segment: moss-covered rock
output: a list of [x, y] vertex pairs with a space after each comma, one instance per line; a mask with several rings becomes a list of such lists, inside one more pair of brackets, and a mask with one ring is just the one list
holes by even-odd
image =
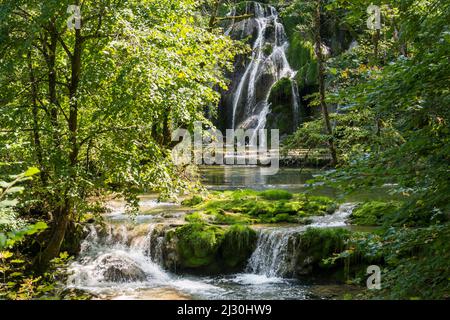
[[322, 280], [343, 283], [351, 282], [361, 284], [365, 283], [367, 266], [375, 264], [380, 266], [383, 262], [381, 256], [372, 252], [374, 250], [367, 243], [363, 246], [355, 244], [356, 239], [360, 239], [367, 238], [367, 233], [354, 232], [344, 228], [308, 228], [305, 232], [298, 234], [296, 238], [292, 243], [295, 260], [295, 276], [312, 280]]
[[[294, 117], [293, 106], [294, 98], [292, 90], [292, 80], [287, 78], [282, 78], [274, 84], [274, 85], [271, 89], [268, 101], [270, 105], [270, 112], [267, 116], [267, 128], [272, 129], [280, 129], [280, 136], [291, 134], [295, 130], [294, 125], [300, 120], [295, 121]], [[301, 103], [298, 100], [297, 103]]]
[[288, 59], [293, 69], [298, 70], [296, 78], [299, 87], [315, 85], [317, 80], [317, 62], [314, 51], [314, 46], [311, 41], [306, 40], [299, 32], [295, 32], [292, 36], [290, 40], [290, 45], [288, 49]]
[[261, 196], [267, 200], [289, 200], [293, 198], [293, 197], [292, 193], [289, 192], [284, 190], [268, 190], [260, 193]]
[[220, 251], [222, 260], [227, 268], [236, 268], [243, 267], [254, 250], [256, 245], [257, 237], [256, 232], [252, 229], [246, 226], [240, 225], [234, 225], [228, 229], [225, 233], [221, 246]]
[[363, 226], [378, 226], [382, 225], [386, 217], [390, 216], [397, 211], [400, 207], [400, 202], [393, 201], [387, 202], [374, 201], [370, 201], [362, 204], [355, 209], [352, 214], [350, 218], [352, 224]]
[[186, 199], [181, 202], [182, 205], [187, 206], [194, 206], [199, 204], [203, 202], [203, 198], [201, 196], [195, 195], [193, 197]]
[[[301, 276], [312, 275], [317, 276], [326, 273], [330, 276], [336, 276], [333, 272], [342, 270], [342, 265], [338, 264], [327, 264], [323, 261], [329, 258], [336, 254], [340, 253], [346, 249], [346, 242], [350, 237], [351, 231], [341, 228], [308, 228], [305, 232], [300, 234], [297, 236], [296, 261], [296, 270], [297, 276]], [[343, 273], [341, 272], [337, 274], [337, 278], [343, 278]]]
[[177, 248], [181, 267], [186, 268], [193, 268], [204, 267], [212, 264], [215, 260], [224, 232], [221, 228], [212, 226], [199, 222], [195, 222], [177, 228], [175, 233], [177, 238]]
[[[262, 223], [278, 223], [282, 222], [297, 223], [303, 223], [306, 217], [331, 214], [336, 210], [337, 204], [328, 197], [309, 196], [302, 194], [292, 194], [283, 190], [269, 190], [260, 192], [249, 190], [236, 190], [237, 191], [214, 192], [210, 197], [200, 204], [194, 207], [204, 214], [203, 216], [198, 214], [188, 217], [188, 221], [202, 217], [204, 221], [217, 224], [239, 224]], [[210, 216], [209, 220], [204, 218]]]
[[228, 228], [218, 227], [202, 222], [197, 221], [175, 228], [167, 233], [164, 245], [164, 256], [168, 257], [164, 263], [165, 267], [175, 272], [183, 272], [203, 274], [215, 274], [242, 271], [242, 269], [255, 247], [257, 237], [255, 230], [243, 225], [234, 225]]

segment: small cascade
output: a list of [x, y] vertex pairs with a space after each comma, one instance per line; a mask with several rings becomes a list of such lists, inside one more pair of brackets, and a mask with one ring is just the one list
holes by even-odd
[[297, 82], [295, 79], [291, 79], [292, 87], [293, 107], [293, 114], [294, 118], [293, 125], [293, 130], [295, 131], [298, 127], [300, 123], [299, 124], [300, 114], [300, 107], [299, 103], [300, 99], [298, 87]]
[[292, 252], [292, 241], [296, 241], [294, 235], [298, 234], [299, 230], [295, 229], [279, 229], [275, 230], [264, 230], [260, 231], [257, 243], [256, 249], [248, 261], [247, 272], [257, 274], [264, 275], [270, 278], [273, 277], [281, 277], [287, 275], [291, 269], [290, 266], [289, 259]]
[[153, 261], [159, 265], [163, 265], [164, 261], [163, 254], [163, 249], [165, 239], [164, 234], [157, 230], [158, 225], [152, 224], [149, 228], [149, 232], [145, 238], [141, 248], [146, 256], [150, 257]]
[[[150, 224], [146, 235], [133, 234], [133, 230], [128, 230], [126, 225], [114, 225], [109, 225], [103, 230], [97, 230], [94, 226], [90, 226], [89, 233], [81, 245], [81, 250], [79, 259], [70, 266], [69, 271], [72, 273], [68, 280], [69, 286], [85, 288], [98, 287], [108, 287], [125, 283], [137, 283], [153, 279], [160, 281], [168, 280], [168, 275], [163, 271], [159, 265], [162, 260], [162, 242], [164, 239], [160, 237], [155, 224]], [[156, 240], [156, 244], [151, 243]]]
[[260, 230], [256, 248], [249, 260], [246, 271], [249, 273], [264, 275], [268, 277], [288, 277], [294, 275], [296, 264], [296, 258], [299, 254], [298, 249], [299, 234], [303, 232], [309, 227], [322, 228], [341, 227], [346, 225], [346, 221], [351, 214], [356, 205], [349, 203], [343, 205], [332, 215], [313, 217], [313, 223], [307, 226], [303, 226], [290, 228], [266, 229]]
[[[248, 37], [253, 37], [252, 48], [252, 54], [250, 62], [246, 65], [245, 69], [234, 82], [235, 84], [231, 96], [231, 129], [262, 129], [266, 128], [267, 116], [270, 112], [269, 97], [272, 88], [276, 82], [283, 78], [291, 78], [293, 99], [292, 106], [292, 111], [296, 119], [293, 121], [298, 123], [299, 95], [295, 77], [296, 73], [289, 64], [286, 54], [289, 44], [284, 27], [279, 20], [278, 13], [274, 7], [254, 2], [248, 2], [244, 14], [252, 14], [252, 18], [237, 22], [233, 22], [226, 31], [231, 37], [241, 39]], [[229, 13], [230, 17], [236, 14], [236, 8]]]

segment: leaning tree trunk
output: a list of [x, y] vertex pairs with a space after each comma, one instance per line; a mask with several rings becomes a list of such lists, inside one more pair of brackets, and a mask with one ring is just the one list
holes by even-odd
[[63, 207], [59, 208], [53, 215], [53, 219], [54, 219], [51, 232], [53, 233], [45, 248], [37, 257], [35, 261], [35, 269], [40, 272], [42, 272], [46, 270], [51, 260], [58, 256], [62, 243], [63, 243], [71, 214], [71, 208], [70, 201], [66, 201]]
[[329, 137], [328, 144], [329, 149], [332, 160], [331, 166], [335, 166], [338, 162], [336, 149], [334, 144], [333, 131], [331, 124], [328, 110], [327, 105], [325, 99], [325, 72], [324, 57], [322, 51], [321, 26], [321, 0], [316, 0], [316, 8], [314, 17], [315, 45], [315, 49], [318, 65], [318, 72], [319, 94], [320, 103], [321, 109], [323, 116], [326, 131]]

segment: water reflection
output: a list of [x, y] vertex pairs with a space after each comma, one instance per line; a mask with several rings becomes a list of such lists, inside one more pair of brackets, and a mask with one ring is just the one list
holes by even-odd
[[261, 172], [262, 168], [255, 166], [206, 166], [200, 168], [201, 177], [204, 185], [212, 189], [218, 190], [243, 188], [259, 190], [278, 188], [289, 189], [293, 191], [302, 190], [306, 187], [307, 181], [313, 178], [313, 176], [321, 171], [306, 169], [302, 170], [297, 168], [281, 168], [276, 175], [263, 175]]
[[316, 169], [288, 168], [280, 168], [277, 174], [267, 176], [261, 174], [261, 168], [257, 166], [202, 166], [200, 169], [201, 180], [204, 186], [211, 190], [225, 190], [248, 189], [258, 190], [277, 189], [283, 189], [295, 193], [302, 193], [306, 192], [315, 195], [322, 195], [334, 198], [341, 202], [359, 202], [375, 200], [383, 200], [381, 201], [401, 199], [401, 197], [392, 194], [392, 191], [395, 186], [391, 185], [375, 188], [359, 189], [349, 194], [344, 190], [338, 190], [330, 187], [320, 186], [316, 186], [313, 188], [310, 180], [317, 176], [325, 173], [325, 171]]

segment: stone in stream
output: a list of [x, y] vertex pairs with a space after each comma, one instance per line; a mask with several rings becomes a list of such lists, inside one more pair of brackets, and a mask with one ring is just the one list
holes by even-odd
[[105, 281], [112, 282], [130, 282], [145, 281], [147, 277], [145, 273], [134, 261], [129, 258], [125, 257], [115, 256], [111, 254], [107, 254], [99, 258], [98, 264], [101, 268], [101, 272]]

